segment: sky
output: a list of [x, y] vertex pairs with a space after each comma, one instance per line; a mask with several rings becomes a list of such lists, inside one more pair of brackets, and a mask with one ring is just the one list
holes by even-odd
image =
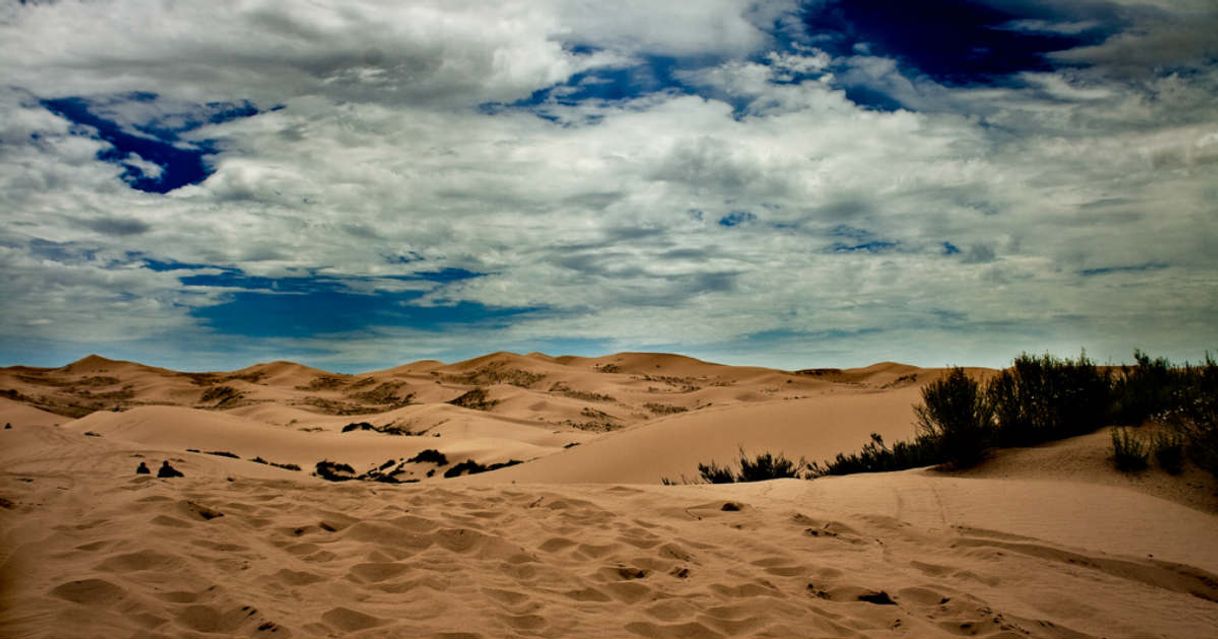
[[1021, 352], [1087, 355], [1101, 362], [1131, 361], [1134, 348], [1193, 362], [1218, 348], [1218, 7], [1212, 0], [926, 0], [705, 0], [682, 2], [559, 0], [400, 0], [158, 2], [4, 2], [0, 15], [0, 363], [57, 366], [91, 353], [190, 370], [229, 369], [278, 358], [351, 373], [428, 358], [450, 361], [498, 350], [595, 355], [627, 350], [672, 351], [728, 363], [798, 368], [864, 365], [889, 359], [923, 365], [1004, 365]]

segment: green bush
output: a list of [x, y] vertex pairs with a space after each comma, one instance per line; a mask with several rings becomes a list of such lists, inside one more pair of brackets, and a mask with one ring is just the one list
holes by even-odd
[[734, 483], [736, 480], [733, 472], [730, 467], [720, 466], [712, 460], [709, 464], [699, 464], [698, 469], [700, 477], [707, 483], [715, 484]]
[[978, 383], [969, 377], [962, 368], [956, 367], [945, 377], [926, 385], [922, 391], [923, 404], [915, 408], [920, 440], [933, 444], [941, 461], [957, 468], [965, 468], [976, 464], [983, 458], [992, 434], [992, 411]]
[[741, 450], [739, 460], [740, 470], [737, 476], [737, 482], [750, 482], [781, 478], [795, 478], [799, 476], [800, 468], [805, 464], [800, 464], [781, 455], [773, 455], [768, 452], [762, 453], [751, 459]]
[[1184, 428], [1190, 458], [1201, 468], [1218, 477], [1218, 363], [1207, 354], [1205, 362], [1200, 367], [1187, 367], [1190, 383], [1185, 391], [1186, 398], [1179, 411]]
[[[802, 459], [797, 462], [788, 458], [781, 454], [776, 455], [766, 452], [751, 457], [740, 448], [737, 463], [740, 470], [735, 470], [729, 465], [720, 466], [716, 461], [698, 464], [699, 475], [704, 482], [714, 484], [762, 481], [781, 478], [798, 478], [806, 464]], [[673, 484], [672, 480], [664, 479], [662, 483]]]
[[1111, 431], [1111, 437], [1116, 468], [1123, 472], [1134, 472], [1146, 469], [1148, 465], [1148, 453], [1145, 444], [1127, 428], [1119, 428], [1113, 427]]
[[838, 453], [833, 461], [809, 464], [809, 477], [817, 477], [827, 475], [843, 475], [864, 472], [885, 472], [938, 464], [943, 462], [937, 441], [926, 437], [919, 437], [910, 442], [898, 441], [890, 448], [885, 444], [881, 435], [872, 432], [870, 441], [858, 452], [848, 454]]
[[988, 385], [986, 393], [996, 424], [995, 443], [1002, 446], [1025, 446], [1092, 432], [1109, 421], [1112, 397], [1110, 375], [1098, 369], [1083, 353], [1077, 360], [1063, 359], [1047, 354], [1037, 357], [1025, 353], [1014, 360], [1012, 367], [999, 373]]
[[1151, 438], [1151, 450], [1158, 465], [1167, 472], [1174, 475], [1181, 473], [1183, 468], [1185, 439], [1176, 429], [1166, 429], [1155, 432]]
[[1165, 358], [1152, 358], [1140, 350], [1135, 350], [1134, 357], [1136, 362], [1135, 366], [1124, 366], [1113, 382], [1113, 419], [1117, 424], [1140, 425], [1146, 421], [1178, 408], [1182, 387], [1187, 384], [1189, 375], [1183, 373]]

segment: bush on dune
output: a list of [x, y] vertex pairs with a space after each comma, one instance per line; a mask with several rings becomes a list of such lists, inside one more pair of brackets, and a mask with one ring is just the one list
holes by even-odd
[[946, 377], [929, 384], [922, 390], [923, 403], [915, 408], [919, 434], [918, 438], [935, 450], [940, 461], [956, 468], [970, 467], [982, 460], [992, 435], [992, 411], [978, 383], [969, 377], [962, 368], [956, 367]]
[[730, 467], [718, 465], [714, 460], [706, 464], [698, 464], [699, 475], [705, 482], [713, 484], [734, 483], [736, 480], [735, 475]]
[[[1138, 350], [1135, 354], [1137, 365], [1125, 368], [1113, 385], [1114, 413], [1118, 423], [1137, 425], [1147, 421], [1157, 422], [1162, 429], [1152, 437], [1151, 450], [1158, 464], [1166, 471], [1174, 474], [1182, 471], [1184, 459], [1189, 459], [1200, 468], [1218, 477], [1218, 363], [1209, 354], [1200, 365], [1173, 366], [1166, 358], [1153, 359]], [[1120, 455], [1114, 439], [1114, 459]]]
[[936, 465], [959, 469], [980, 463], [990, 447], [1028, 446], [1090, 433], [1109, 423], [1139, 425], [1148, 420], [1159, 423], [1148, 443], [1129, 429], [1112, 429], [1113, 459], [1118, 469], [1128, 472], [1147, 468], [1150, 457], [1169, 474], [1181, 473], [1186, 459], [1218, 478], [1218, 363], [1207, 354], [1204, 364], [1177, 366], [1164, 358], [1154, 358], [1135, 350], [1136, 364], [1114, 373], [1096, 366], [1083, 352], [1077, 359], [1022, 354], [986, 384], [970, 378], [962, 368], [954, 368], [944, 377], [923, 387], [921, 404], [915, 407], [917, 431], [915, 438], [888, 446], [876, 432], [858, 452], [837, 454], [833, 461], [795, 464], [784, 457], [764, 453], [751, 459], [741, 450], [738, 470], [712, 462], [697, 467], [703, 483], [728, 483], [800, 476], [808, 478], [864, 472], [883, 472]]
[[1185, 440], [1178, 430], [1165, 428], [1152, 435], [1150, 447], [1156, 462], [1163, 470], [1173, 475], [1181, 473], [1183, 469]]
[[986, 395], [995, 419], [995, 442], [1003, 446], [1026, 446], [1092, 432], [1109, 421], [1112, 397], [1110, 377], [1083, 354], [1077, 360], [1063, 359], [1047, 354], [1038, 357], [1025, 353], [1016, 358], [1011, 367], [1003, 371], [988, 384]]
[[941, 464], [963, 469], [982, 460], [992, 435], [992, 414], [980, 385], [969, 377], [962, 368], [954, 368], [947, 376], [923, 387], [921, 404], [915, 408], [919, 434], [911, 441], [898, 441], [890, 449], [878, 433], [871, 433], [871, 439], [859, 452], [848, 454], [839, 453], [833, 461], [809, 465], [810, 476], [841, 475], [863, 472], [885, 472]]
[[1123, 366], [1113, 382], [1113, 417], [1116, 424], [1138, 425], [1178, 406], [1180, 392], [1190, 376], [1173, 366], [1167, 358], [1153, 358], [1139, 350], [1135, 350], [1135, 366]]
[[1114, 455], [1114, 461], [1117, 469], [1123, 472], [1132, 472], [1144, 470], [1148, 465], [1148, 452], [1144, 443], [1136, 436], [1132, 432], [1130, 428], [1114, 428], [1110, 429]]
[[738, 461], [740, 468], [735, 481], [742, 482], [750, 482], [781, 478], [795, 478], [799, 476], [801, 467], [806, 466], [802, 461], [798, 463], [781, 455], [773, 455], [769, 452], [761, 453], [751, 459], [741, 449]]
[[871, 440], [857, 453], [838, 453], [834, 460], [822, 463], [814, 462], [809, 465], [809, 477], [817, 477], [827, 475], [843, 475], [866, 472], [885, 472], [932, 465], [939, 463], [938, 443], [924, 437], [916, 438], [912, 441], [898, 441], [890, 449], [878, 433], [871, 433]]
[[800, 478], [808, 464], [803, 460], [791, 460], [783, 455], [766, 452], [751, 457], [740, 447], [736, 465], [720, 465], [715, 461], [698, 464], [700, 481], [689, 482], [683, 475], [680, 482], [667, 478], [662, 478], [662, 484], [669, 485], [696, 483], [723, 484], [730, 483], [763, 481], [772, 479], [789, 478]]

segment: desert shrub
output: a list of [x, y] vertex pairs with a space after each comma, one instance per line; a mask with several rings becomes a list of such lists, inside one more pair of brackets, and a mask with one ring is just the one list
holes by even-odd
[[734, 473], [730, 467], [718, 465], [716, 462], [712, 461], [706, 464], [700, 463], [698, 466], [699, 475], [705, 482], [713, 484], [733, 483], [736, 481]]
[[258, 456], [249, 461], [260, 464], [268, 465], [279, 468], [292, 471], [301, 471], [301, 466], [291, 463], [280, 463], [269, 461]]
[[911, 441], [898, 441], [890, 449], [884, 442], [882, 436], [877, 433], [872, 433], [870, 442], [864, 445], [858, 453], [838, 453], [833, 461], [808, 464], [808, 476], [812, 478], [827, 475], [843, 475], [864, 472], [884, 472], [914, 468], [938, 464], [943, 462], [937, 441], [926, 437], [918, 437]]
[[1148, 420], [1179, 407], [1180, 393], [1190, 376], [1171, 364], [1166, 358], [1153, 358], [1139, 350], [1134, 350], [1136, 365], [1124, 366], [1113, 381], [1113, 419], [1118, 424], [1139, 425]]
[[[1173, 366], [1165, 359], [1152, 359], [1137, 351], [1138, 366], [1126, 371], [1117, 385], [1120, 411], [1124, 421], [1135, 423], [1148, 419], [1158, 422], [1170, 431], [1179, 441], [1169, 440], [1161, 443], [1168, 465], [1159, 464], [1169, 471], [1178, 447], [1181, 459], [1186, 457], [1208, 472], [1218, 477], [1218, 364], [1209, 354], [1200, 365]], [[1152, 441], [1157, 460], [1159, 442]]]
[[435, 449], [426, 449], [421, 451], [414, 456], [406, 460], [407, 463], [434, 463], [440, 466], [448, 465], [449, 461], [444, 453]]
[[488, 411], [498, 403], [498, 400], [490, 399], [485, 389], [480, 387], [477, 387], [448, 402], [451, 405], [478, 410]]
[[978, 383], [969, 377], [962, 368], [956, 367], [944, 378], [935, 381], [922, 388], [923, 403], [915, 408], [919, 437], [924, 447], [936, 449], [938, 458], [954, 467], [962, 468], [974, 465], [982, 459], [989, 444], [992, 432], [992, 411]]
[[1185, 392], [1186, 397], [1179, 410], [1184, 429], [1189, 455], [1198, 466], [1218, 477], [1218, 364], [1208, 353], [1205, 361], [1201, 366], [1189, 368], [1190, 383]]
[[652, 402], [654, 403], [644, 403], [644, 408], [657, 415], [667, 415], [676, 414], [688, 411], [687, 408], [681, 406]]
[[388, 435], [403, 436], [413, 436], [416, 434], [396, 424], [387, 424], [383, 426], [378, 426], [368, 422], [354, 422], [346, 425], [340, 430], [343, 433], [358, 431], [370, 431]]
[[1083, 353], [1077, 360], [1063, 359], [1047, 354], [1037, 357], [1025, 353], [1015, 359], [1011, 368], [1003, 371], [988, 384], [986, 394], [996, 422], [995, 442], [1004, 446], [1024, 446], [1091, 432], [1109, 420], [1112, 396], [1109, 375], [1099, 369]]
[[316, 463], [315, 468], [315, 474], [324, 479], [331, 481], [347, 481], [355, 478], [355, 471], [353, 467], [348, 464], [326, 460], [323, 460]]
[[1182, 472], [1184, 457], [1184, 437], [1177, 429], [1161, 429], [1152, 435], [1150, 448], [1158, 465], [1167, 472], [1174, 475]]
[[714, 484], [762, 481], [783, 478], [799, 478], [806, 464], [802, 459], [797, 462], [782, 455], [765, 452], [751, 457], [741, 448], [739, 452], [737, 463], [739, 470], [734, 470], [731, 465], [720, 466], [716, 461], [698, 464], [699, 475], [704, 482]]
[[798, 463], [780, 454], [774, 455], [768, 452], [761, 453], [750, 459], [746, 453], [741, 448], [739, 458], [740, 470], [735, 479], [740, 482], [749, 482], [783, 478], [795, 478], [799, 476], [802, 467], [806, 465], [802, 460]]
[[1111, 437], [1113, 449], [1113, 458], [1117, 469], [1123, 472], [1133, 472], [1143, 470], [1148, 467], [1148, 451], [1141, 439], [1134, 435], [1131, 429], [1114, 427], [1111, 431]]
[[215, 408], [227, 407], [237, 403], [244, 398], [245, 394], [230, 386], [223, 385], [219, 386], [213, 386], [204, 391], [201, 395], [200, 402], [205, 403], [210, 403], [215, 402]]
[[465, 473], [472, 475], [495, 470], [523, 463], [521, 460], [511, 459], [504, 462], [499, 462], [488, 465], [480, 464], [472, 459], [468, 459], [453, 466], [446, 471], [443, 476], [446, 478], [453, 478]]

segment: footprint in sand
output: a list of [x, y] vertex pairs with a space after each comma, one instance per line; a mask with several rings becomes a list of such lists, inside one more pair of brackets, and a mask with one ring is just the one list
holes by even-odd
[[322, 621], [328, 625], [344, 632], [354, 632], [383, 625], [386, 620], [344, 607], [334, 607], [322, 615]]
[[124, 589], [110, 582], [100, 579], [93, 578], [66, 582], [57, 586], [50, 591], [51, 595], [75, 603], [93, 606], [109, 606], [123, 598], [126, 593]]
[[181, 560], [174, 557], [149, 550], [145, 550], [136, 552], [111, 556], [96, 566], [97, 569], [104, 572], [117, 572], [121, 573], [141, 571], [156, 569], [170, 571], [174, 569]]
[[348, 574], [348, 580], [365, 583], [375, 583], [391, 579], [411, 570], [411, 566], [407, 564], [391, 563], [362, 563], [352, 567]]

